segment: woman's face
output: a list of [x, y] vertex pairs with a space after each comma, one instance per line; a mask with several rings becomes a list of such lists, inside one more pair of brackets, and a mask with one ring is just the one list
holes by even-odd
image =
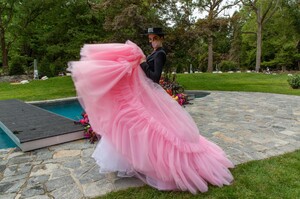
[[155, 50], [160, 47], [162, 47], [162, 44], [163, 38], [157, 35], [153, 34], [149, 34], [148, 36], [149, 40], [149, 42], [154, 50]]

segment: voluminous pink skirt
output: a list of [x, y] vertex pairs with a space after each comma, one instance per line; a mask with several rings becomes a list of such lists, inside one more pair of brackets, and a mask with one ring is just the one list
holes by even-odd
[[218, 186], [228, 185], [232, 182], [233, 178], [229, 170], [233, 165], [221, 148], [201, 136], [197, 127], [191, 116], [158, 85], [147, 78], [139, 65], [141, 59], [144, 55], [140, 48], [129, 40], [124, 44], [115, 43], [109, 44], [95, 44], [85, 45], [81, 51], [81, 61], [69, 62], [69, 69], [72, 73], [73, 80], [75, 85], [79, 101], [89, 116], [90, 122], [94, 130], [102, 136], [101, 140], [97, 146], [93, 156], [100, 167], [100, 172], [109, 172], [118, 171], [123, 176], [137, 176], [153, 187], [162, 190], [187, 190], [193, 193], [204, 192], [208, 189], [207, 183]]

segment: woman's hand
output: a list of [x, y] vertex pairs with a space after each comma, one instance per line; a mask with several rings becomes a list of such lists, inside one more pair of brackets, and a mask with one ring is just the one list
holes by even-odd
[[140, 63], [140, 64], [146, 62], [146, 57], [145, 56], [141, 58]]

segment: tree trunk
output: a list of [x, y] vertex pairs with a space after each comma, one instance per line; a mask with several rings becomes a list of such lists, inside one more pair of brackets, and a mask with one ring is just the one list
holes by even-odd
[[214, 37], [210, 36], [208, 38], [208, 65], [207, 72], [212, 72], [213, 70], [213, 38]]
[[282, 66], [282, 72], [285, 72], [286, 70], [286, 66], [284, 66], [286, 65]]
[[1, 38], [0, 39], [1, 44], [2, 56], [2, 61], [3, 71], [6, 72], [8, 71], [8, 52], [5, 41], [4, 32], [2, 31], [0, 35]]
[[[299, 54], [300, 52], [300, 41], [298, 41], [297, 48]], [[300, 60], [298, 58], [297, 64], [298, 62], [298, 68], [300, 72]]]
[[257, 33], [257, 43], [256, 58], [256, 66], [255, 68], [256, 72], [259, 72], [261, 63], [262, 49], [262, 25], [261, 21], [258, 21], [257, 23], [258, 27], [256, 28], [258, 28]]

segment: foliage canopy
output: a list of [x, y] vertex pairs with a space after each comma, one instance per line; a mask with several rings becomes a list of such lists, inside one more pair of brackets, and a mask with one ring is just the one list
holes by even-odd
[[[180, 0], [131, 0], [127, 1], [115, 0], [33, 0], [29, 1], [21, 0], [0, 0], [0, 7], [1, 14], [0, 21], [0, 47], [2, 54], [0, 61], [0, 67], [4, 73], [8, 71], [12, 74], [26, 73], [32, 74], [34, 58], [38, 60], [39, 76], [54, 76], [66, 71], [68, 61], [79, 59], [80, 48], [86, 43], [124, 42], [129, 39], [136, 43], [144, 50], [145, 54], [149, 54], [151, 50], [143, 33], [147, 27], [163, 27], [167, 33], [165, 47], [168, 53], [168, 60], [165, 71], [175, 71], [179, 72], [188, 71], [192, 65], [194, 71], [206, 71], [216, 70], [221, 63], [231, 63], [236, 70], [250, 70], [255, 69], [256, 59], [256, 19], [254, 11], [247, 6], [242, 4], [240, 9], [231, 16], [222, 13], [227, 1], [219, 1], [216, 9], [210, 1]], [[268, 66], [271, 70], [300, 70], [300, 11], [298, 2], [294, 0], [280, 0], [279, 8], [263, 27], [262, 42], [261, 69], [265, 70]], [[239, 1], [230, 1], [233, 5]]]

